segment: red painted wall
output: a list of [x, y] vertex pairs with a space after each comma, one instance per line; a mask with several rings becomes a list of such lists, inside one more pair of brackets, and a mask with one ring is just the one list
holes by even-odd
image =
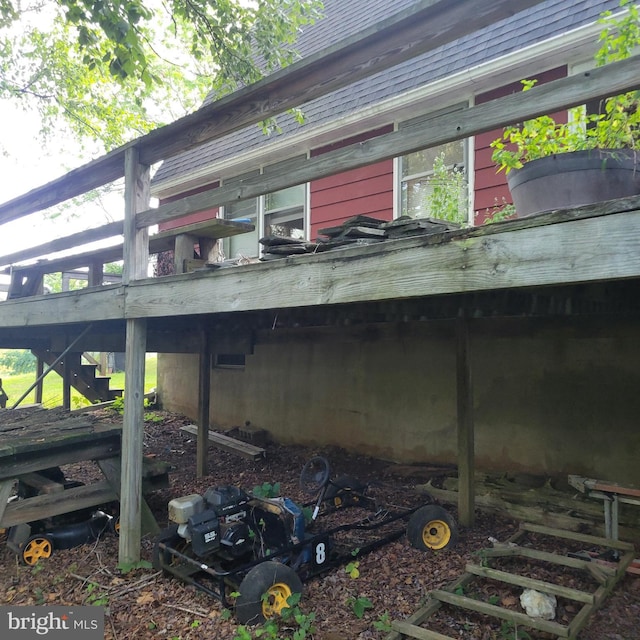
[[[219, 209], [216, 207], [211, 209], [159, 224], [159, 231], [167, 230], [190, 224], [206, 221], [217, 217]], [[160, 203], [164, 204], [181, 199], [187, 196], [191, 196], [204, 191], [219, 187], [219, 183], [217, 182], [178, 195], [161, 200]]]
[[[474, 156], [475, 166], [475, 186], [474, 199], [475, 225], [483, 224], [487, 216], [487, 210], [502, 202], [511, 203], [511, 196], [508, 189], [504, 172], [497, 173], [497, 166], [490, 160], [493, 151], [490, 147], [490, 143], [502, 135], [502, 129], [498, 129], [476, 136]], [[474, 103], [479, 104], [514, 93], [521, 92], [522, 84], [517, 82], [477, 96]], [[543, 73], [535, 77], [539, 84], [567, 76], [567, 67], [563, 66]], [[566, 112], [552, 114], [558, 123], [566, 121], [567, 116]]]
[[[320, 229], [339, 225], [349, 218], [356, 215], [367, 215], [383, 220], [391, 220], [393, 216], [393, 160], [387, 160], [369, 166], [344, 172], [330, 177], [312, 181], [310, 189], [311, 219], [310, 239], [314, 240], [318, 237]], [[344, 140], [339, 143], [314, 150], [311, 155], [315, 157], [331, 150], [366, 140], [391, 131], [394, 127], [390, 126], [355, 137]]]

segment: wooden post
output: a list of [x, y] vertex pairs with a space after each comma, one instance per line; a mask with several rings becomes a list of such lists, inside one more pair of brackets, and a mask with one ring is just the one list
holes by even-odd
[[38, 381], [36, 385], [35, 402], [38, 404], [42, 404], [43, 400], [43, 379], [42, 375], [44, 371], [44, 361], [39, 356], [37, 359], [36, 378]]
[[209, 440], [208, 436], [209, 428], [210, 394], [211, 364], [210, 343], [208, 333], [205, 327], [202, 327], [201, 334], [201, 344], [199, 358], [199, 386], [198, 409], [197, 462], [197, 477], [202, 477], [208, 474], [208, 464], [207, 464]]
[[123, 284], [127, 284], [132, 280], [146, 277], [149, 259], [148, 234], [148, 228], [138, 230], [136, 226], [136, 214], [148, 207], [150, 187], [150, 167], [139, 164], [138, 159], [138, 151], [134, 146], [126, 150], [125, 161], [125, 209], [123, 259]]
[[458, 516], [461, 526], [472, 527], [474, 523], [475, 494], [474, 483], [475, 468], [474, 459], [474, 431], [472, 374], [469, 345], [468, 319], [462, 309], [456, 322], [456, 330], [457, 356], [456, 360], [457, 382], [457, 429], [458, 451]]
[[[122, 565], [140, 561], [143, 447], [144, 427], [144, 384], [147, 335], [147, 319], [128, 319], [126, 325], [125, 386], [121, 460], [121, 493], [119, 561]], [[146, 277], [148, 261], [148, 229], [136, 230], [136, 213], [148, 207], [150, 178], [149, 168], [138, 163], [138, 150], [133, 147], [127, 150], [125, 158], [125, 199], [123, 284], [127, 285], [132, 280]]]
[[119, 555], [120, 564], [134, 563], [140, 560], [142, 485], [143, 442], [144, 430], [144, 384], [147, 329], [146, 320], [127, 320], [126, 333], [125, 378], [125, 387], [121, 458], [122, 462]]
[[71, 407], [71, 355], [69, 352], [63, 361], [63, 375], [62, 379], [63, 389], [63, 408], [68, 411]]
[[88, 282], [87, 286], [90, 287], [99, 286], [103, 284], [103, 280], [104, 266], [101, 260], [94, 260], [89, 264], [88, 277]]
[[194, 256], [194, 250], [195, 238], [188, 234], [181, 234], [176, 236], [174, 244], [174, 268], [176, 274], [184, 273], [185, 269], [184, 265], [186, 260], [192, 260]]

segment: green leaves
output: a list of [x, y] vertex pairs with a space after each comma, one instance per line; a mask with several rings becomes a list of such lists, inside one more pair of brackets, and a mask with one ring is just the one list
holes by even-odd
[[[525, 162], [559, 153], [590, 149], [610, 149], [637, 148], [640, 137], [640, 92], [635, 91], [605, 99], [600, 113], [588, 113], [581, 107], [570, 110], [567, 123], [559, 123], [549, 116], [542, 116], [504, 129], [503, 136], [490, 144], [493, 149], [492, 160], [506, 173], [522, 167]], [[615, 19], [611, 17], [611, 12], [604, 12], [599, 22], [604, 26], [599, 39], [601, 46], [594, 58], [597, 66], [628, 58], [640, 44], [640, 13], [637, 6], [629, 0], [621, 0], [620, 7], [627, 9], [627, 14]], [[529, 90], [535, 85], [535, 80], [523, 80], [523, 91]]]
[[43, 125], [40, 134], [46, 139], [54, 134], [71, 135], [81, 140], [96, 141], [107, 151], [197, 108], [209, 92], [219, 97], [243, 84], [255, 82], [265, 74], [295, 59], [294, 41], [298, 29], [316, 19], [320, 13], [321, 0], [265, 0], [249, 4], [241, 0], [169, 0], [163, 3], [153, 3], [148, 0], [62, 0], [33, 6], [13, 0], [0, 0], [0, 98], [17, 100], [38, 110]]
[[354, 597], [349, 598], [347, 602], [358, 619], [362, 619], [366, 610], [373, 608], [373, 604], [370, 599], [366, 597], [361, 596], [356, 598]]

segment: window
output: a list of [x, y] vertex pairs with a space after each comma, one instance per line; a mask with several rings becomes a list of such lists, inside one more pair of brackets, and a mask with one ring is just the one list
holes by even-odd
[[[465, 160], [466, 146], [464, 139], [405, 155], [398, 159], [399, 185], [399, 197], [398, 206], [400, 215], [408, 215], [412, 217], [425, 217], [442, 218], [456, 222], [467, 222], [469, 213], [468, 181], [465, 169], [467, 164]], [[431, 118], [445, 112], [437, 112], [400, 124], [400, 129], [411, 126], [428, 126]], [[464, 108], [462, 106], [448, 111], [453, 111]]]
[[247, 258], [257, 256], [258, 241], [260, 236], [259, 232], [258, 217], [258, 199], [251, 199], [225, 207], [225, 211], [224, 218], [237, 221], [240, 220], [249, 222], [255, 226], [255, 230], [253, 232], [241, 234], [227, 238], [225, 244], [225, 253], [228, 258]]
[[304, 224], [305, 185], [299, 185], [264, 196], [264, 225], [265, 235], [286, 236], [301, 240], [305, 239]]
[[233, 259], [243, 257], [258, 257], [260, 253], [259, 238], [270, 235], [289, 237], [304, 240], [306, 236], [306, 216], [307, 188], [306, 184], [292, 187], [225, 207], [224, 218], [231, 220], [247, 220], [254, 224], [256, 228], [254, 232], [247, 234], [242, 234], [228, 238], [225, 244], [225, 253], [227, 257]]
[[228, 354], [215, 354], [213, 365], [214, 368], [232, 368], [236, 369], [245, 367], [246, 361], [245, 353], [230, 353]]
[[[410, 154], [401, 158], [401, 214], [416, 217], [427, 217], [442, 218], [446, 213], [446, 220], [451, 218], [456, 210], [462, 219], [466, 219], [467, 211], [467, 182], [464, 170], [464, 144], [460, 141]], [[439, 209], [443, 206], [447, 208], [445, 212]]]

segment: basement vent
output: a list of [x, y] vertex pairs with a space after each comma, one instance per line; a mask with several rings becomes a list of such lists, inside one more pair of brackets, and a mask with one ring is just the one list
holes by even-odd
[[214, 367], [217, 368], [245, 368], [245, 353], [232, 353], [230, 354], [215, 354]]

